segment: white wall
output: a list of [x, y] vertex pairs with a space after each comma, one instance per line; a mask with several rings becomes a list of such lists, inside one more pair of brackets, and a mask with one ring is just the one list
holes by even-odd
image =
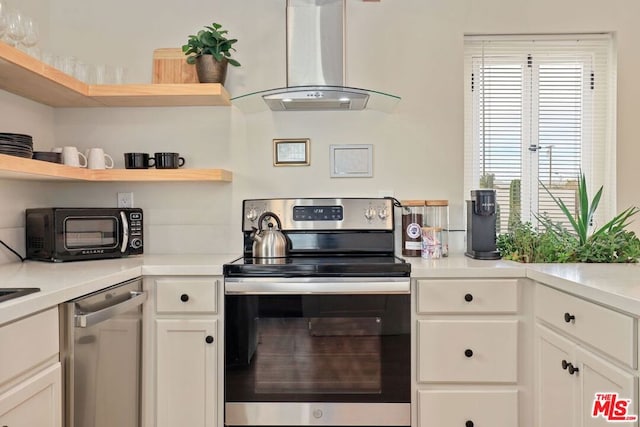
[[[148, 252], [184, 251], [235, 252], [240, 250], [240, 207], [243, 198], [281, 196], [378, 196], [380, 190], [392, 190], [398, 199], [450, 199], [452, 227], [462, 228], [463, 182], [463, 35], [467, 33], [533, 33], [615, 31], [618, 42], [618, 206], [640, 205], [640, 196], [635, 188], [640, 173], [633, 163], [640, 153], [634, 134], [640, 91], [640, 58], [636, 53], [640, 30], [633, 20], [640, 12], [638, 0], [623, 0], [613, 3], [602, 0], [484, 0], [414, 0], [370, 2], [347, 0], [347, 83], [390, 92], [403, 97], [393, 114], [374, 112], [272, 113], [244, 114], [235, 108], [63, 109], [54, 110], [55, 145], [104, 146], [122, 168], [122, 152], [176, 150], [186, 157], [188, 167], [224, 167], [234, 172], [232, 184], [65, 184], [58, 187], [57, 204], [112, 205], [117, 191], [134, 191], [136, 204], [147, 212]], [[222, 23], [238, 40], [236, 57], [243, 67], [230, 69], [226, 86], [232, 95], [285, 85], [285, 49], [284, 0], [192, 0], [188, 4], [167, 0], [92, 2], [86, 4], [72, 0], [51, 1], [49, 43], [56, 49], [94, 63], [127, 64], [129, 82], [151, 82], [151, 55], [154, 48], [180, 46], [189, 34], [214, 21]], [[329, 144], [358, 143], [374, 144], [374, 178], [329, 179]], [[276, 168], [272, 166], [272, 138], [311, 138], [311, 167]]]
[[[28, 207], [34, 207], [43, 203], [45, 206], [55, 202], [52, 196], [56, 184], [14, 180], [0, 179], [0, 239], [24, 256], [24, 209]], [[49, 147], [54, 134], [53, 109], [41, 105], [6, 92], [0, 90], [0, 132], [26, 133], [33, 136], [34, 147]], [[18, 260], [11, 253], [0, 247], [0, 264]]]

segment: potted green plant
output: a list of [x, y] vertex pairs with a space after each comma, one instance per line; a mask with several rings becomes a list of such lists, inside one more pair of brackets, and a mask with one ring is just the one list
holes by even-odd
[[186, 61], [190, 64], [195, 64], [198, 78], [201, 83], [219, 83], [224, 84], [228, 64], [235, 66], [240, 66], [239, 62], [231, 58], [231, 50], [235, 51], [234, 45], [238, 39], [227, 39], [228, 30], [222, 30], [222, 25], [214, 22], [211, 26], [206, 26], [195, 35], [189, 35], [187, 43], [182, 46], [182, 51], [187, 57]]

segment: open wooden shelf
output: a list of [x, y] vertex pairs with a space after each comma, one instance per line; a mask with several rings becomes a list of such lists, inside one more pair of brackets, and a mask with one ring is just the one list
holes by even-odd
[[88, 85], [34, 58], [0, 41], [0, 88], [7, 91], [52, 107], [130, 107], [193, 106], [231, 106], [229, 95], [222, 85], [214, 83], [196, 84], [137, 84], [115, 85]]
[[176, 182], [195, 181], [226, 182], [232, 182], [232, 172], [222, 169], [148, 169], [144, 170], [120, 169], [96, 170], [72, 167], [53, 163], [0, 154], [0, 178], [47, 181], [79, 181], [102, 182], [155, 182], [172, 181]]

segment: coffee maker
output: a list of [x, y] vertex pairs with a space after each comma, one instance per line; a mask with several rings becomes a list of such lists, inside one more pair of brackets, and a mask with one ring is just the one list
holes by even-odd
[[466, 200], [467, 216], [467, 248], [465, 255], [475, 259], [488, 260], [499, 259], [500, 257], [496, 247], [496, 190], [488, 190], [471, 190], [471, 200]]

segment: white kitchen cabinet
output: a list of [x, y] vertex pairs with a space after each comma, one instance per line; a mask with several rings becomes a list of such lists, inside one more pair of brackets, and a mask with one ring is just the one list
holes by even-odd
[[518, 426], [518, 420], [517, 402], [518, 396], [516, 390], [500, 391], [487, 389], [468, 391], [440, 391], [422, 390], [418, 392], [418, 422], [419, 426], [431, 427], [502, 426]]
[[519, 377], [519, 354], [521, 335], [519, 299], [519, 284], [517, 279], [475, 279], [415, 279], [416, 303], [415, 344], [416, 358], [416, 394], [417, 412], [415, 416], [418, 427], [467, 427], [471, 426], [516, 427], [520, 426]]
[[[592, 418], [592, 413], [594, 400], [597, 393], [617, 393], [620, 398], [631, 399], [631, 404], [628, 409], [628, 414], [638, 414], [637, 378], [631, 373], [617, 367], [611, 363], [578, 346], [576, 350], [576, 360], [579, 367], [578, 378], [580, 401], [578, 405], [580, 409], [578, 419], [580, 426], [587, 427], [610, 426], [611, 422], [602, 417]], [[637, 426], [638, 422], [633, 423], [615, 423], [619, 425], [630, 425]]]
[[147, 396], [153, 396], [152, 402], [147, 402], [143, 426], [170, 427], [181, 425], [192, 427], [214, 427], [220, 424], [221, 372], [222, 368], [220, 355], [222, 351], [220, 340], [222, 324], [218, 307], [218, 292], [222, 292], [222, 279], [217, 277], [202, 276], [145, 278], [145, 289], [151, 294], [148, 321], [152, 325], [146, 345], [154, 350], [147, 358], [152, 366], [145, 371], [152, 380], [145, 380]]
[[61, 363], [57, 363], [37, 373], [0, 396], [0, 426], [5, 427], [60, 427], [62, 419], [61, 378]]
[[[536, 418], [538, 427], [594, 427], [612, 425], [610, 421], [601, 416], [592, 418], [594, 402], [597, 393], [617, 393], [619, 399], [630, 399], [629, 415], [637, 415], [638, 381], [637, 372], [629, 367], [637, 363], [635, 354], [627, 358], [626, 350], [630, 342], [633, 349], [636, 340], [635, 323], [626, 329], [627, 323], [637, 321], [625, 315], [567, 294], [556, 291], [540, 284], [536, 284], [536, 317], [537, 321], [535, 339], [536, 343]], [[622, 327], [622, 331], [611, 331], [605, 326], [612, 322]], [[568, 322], [564, 322], [564, 311], [576, 316]], [[616, 425], [637, 426], [638, 422], [615, 422]], [[604, 328], [596, 327], [596, 319], [603, 319]], [[588, 330], [583, 324], [593, 325], [598, 330]]]
[[217, 320], [187, 319], [183, 320], [159, 319], [156, 321], [157, 339], [157, 415], [156, 426], [161, 427], [169, 427], [181, 425], [193, 427], [214, 427], [216, 423], [217, 377], [216, 373], [217, 355], [215, 342], [217, 338]]
[[517, 382], [517, 320], [418, 320], [418, 376], [420, 382], [470, 382], [513, 383]]
[[62, 422], [62, 401], [61, 366], [59, 360], [59, 331], [58, 308], [51, 308], [0, 327], [0, 342], [2, 346], [0, 353], [0, 427], [60, 427]]
[[575, 421], [577, 401], [574, 391], [575, 378], [571, 376], [567, 370], [563, 368], [562, 361], [574, 361], [573, 343], [543, 327], [537, 326], [536, 336], [538, 360], [537, 371], [537, 426], [551, 427], [555, 426], [570, 427], [575, 425]]
[[594, 347], [631, 367], [636, 369], [635, 340], [634, 336], [635, 326], [635, 319], [627, 315], [556, 290], [544, 285], [537, 285], [535, 290], [536, 304], [536, 317], [562, 332], [588, 344]]

